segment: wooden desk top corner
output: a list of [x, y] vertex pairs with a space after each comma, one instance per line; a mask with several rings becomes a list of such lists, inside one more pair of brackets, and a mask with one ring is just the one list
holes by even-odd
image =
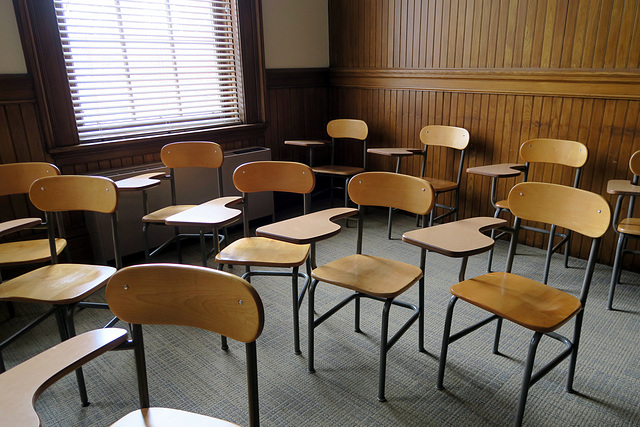
[[617, 195], [625, 195], [629, 196], [640, 195], [640, 185], [634, 185], [628, 180], [609, 180], [607, 186], [607, 193]]
[[160, 184], [161, 181], [158, 178], [165, 176], [165, 172], [157, 172], [151, 173], [143, 174], [121, 180], [115, 182], [117, 187], [121, 191], [134, 191], [145, 190], [153, 187]]
[[524, 164], [510, 163], [505, 163], [499, 164], [473, 167], [465, 169], [468, 173], [493, 177], [514, 177], [520, 175], [524, 171], [526, 167]]
[[492, 248], [495, 241], [481, 232], [506, 225], [507, 221], [501, 218], [485, 217], [474, 217], [440, 225], [415, 230], [404, 233], [402, 237], [403, 241], [437, 253], [456, 258], [474, 255], [484, 252]]
[[306, 244], [315, 242], [329, 238], [339, 233], [342, 226], [332, 221], [357, 215], [358, 210], [354, 208], [341, 207], [339, 208], [333, 208], [311, 213], [260, 227], [256, 231], [257, 236], [265, 237], [297, 244]]

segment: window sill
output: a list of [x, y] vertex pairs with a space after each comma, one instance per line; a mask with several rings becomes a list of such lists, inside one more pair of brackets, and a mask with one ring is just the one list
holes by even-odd
[[211, 130], [176, 133], [169, 135], [150, 137], [130, 138], [125, 140], [93, 143], [85, 143], [77, 145], [50, 149], [49, 153], [57, 166], [61, 167], [83, 163], [106, 161], [129, 156], [155, 154], [160, 152], [161, 147], [168, 143], [180, 141], [199, 140], [218, 142], [224, 149], [226, 144], [231, 144], [241, 140], [257, 139], [264, 140], [264, 131], [267, 123], [252, 123], [218, 128]]

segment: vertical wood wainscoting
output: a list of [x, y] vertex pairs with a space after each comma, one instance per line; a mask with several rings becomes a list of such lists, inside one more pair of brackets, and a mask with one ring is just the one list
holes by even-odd
[[[606, 194], [607, 180], [630, 178], [628, 159], [640, 146], [640, 6], [638, 1], [593, 2], [526, 0], [517, 1], [469, 0], [330, 0], [331, 117], [363, 118], [370, 126], [370, 146], [416, 147], [420, 145], [418, 134], [421, 127], [428, 124], [440, 124], [464, 127], [470, 131], [471, 141], [465, 167], [505, 162], [519, 162], [518, 150], [521, 143], [529, 138], [544, 137], [578, 140], [587, 145], [590, 155], [581, 180], [581, 187], [603, 195], [614, 205], [616, 200]], [[461, 191], [461, 216], [493, 215], [489, 197], [491, 179], [464, 174]], [[559, 167], [536, 168], [532, 178], [570, 185], [570, 171]], [[435, 166], [435, 176], [452, 174], [453, 160], [437, 150], [430, 150], [429, 159]], [[602, 244], [601, 262], [612, 264], [617, 235], [610, 231]], [[393, 170], [392, 160], [370, 155], [368, 170]], [[524, 233], [523, 238], [529, 246], [546, 247], [545, 239], [539, 233]], [[571, 247], [572, 256], [587, 257], [587, 242], [576, 238]], [[420, 174], [419, 158], [403, 162], [402, 173]], [[501, 181], [499, 193], [505, 195], [517, 179]], [[625, 268], [638, 268], [632, 256], [627, 258]]]

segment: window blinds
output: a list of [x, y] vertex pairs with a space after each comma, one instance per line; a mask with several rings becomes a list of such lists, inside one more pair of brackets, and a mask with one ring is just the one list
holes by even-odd
[[80, 142], [107, 141], [128, 137], [170, 133], [178, 131], [202, 129], [241, 122], [241, 88], [236, 7], [235, 0], [54, 0]]

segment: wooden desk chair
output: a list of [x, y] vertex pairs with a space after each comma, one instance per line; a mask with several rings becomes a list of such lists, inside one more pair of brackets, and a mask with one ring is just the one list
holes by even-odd
[[[327, 125], [327, 133], [331, 139], [329, 144], [331, 151], [331, 161], [329, 165], [313, 166], [313, 152], [314, 148], [328, 145], [323, 141], [284, 141], [288, 145], [302, 146], [310, 149], [310, 165], [316, 174], [330, 177], [330, 198], [333, 203], [333, 189], [344, 189], [344, 207], [348, 206], [348, 200], [347, 183], [352, 176], [365, 171], [366, 165], [368, 126], [364, 121], [353, 119], [337, 119], [330, 121]], [[354, 141], [362, 141], [362, 157], [363, 155], [362, 167], [358, 166], [354, 166], [340, 165], [336, 164], [336, 146], [337, 140]], [[344, 187], [334, 186], [334, 179], [340, 179], [344, 180]]]
[[[624, 254], [628, 253], [636, 255], [640, 254], [639, 250], [630, 250], [626, 248], [627, 243], [630, 238], [636, 239], [640, 238], [640, 218], [633, 216], [634, 211], [635, 197], [640, 195], [640, 151], [636, 151], [631, 157], [629, 163], [630, 170], [633, 174], [632, 181], [624, 180], [610, 180], [606, 191], [610, 194], [617, 194], [618, 196], [612, 223], [614, 231], [619, 235], [614, 262], [607, 305], [607, 309], [611, 310], [613, 301], [616, 284], [620, 282], [620, 278], [622, 267], [622, 263]], [[627, 218], [620, 220], [620, 214], [623, 201], [626, 196], [629, 196]]]
[[[596, 261], [600, 239], [607, 229], [611, 219], [611, 209], [602, 196], [575, 188], [547, 183], [528, 182], [518, 184], [511, 189], [508, 199], [510, 208], [516, 219], [515, 234], [511, 240], [506, 272], [489, 273], [463, 281], [451, 287], [452, 296], [448, 306], [445, 322], [437, 383], [437, 388], [442, 390], [448, 348], [450, 344], [492, 321], [498, 320], [493, 350], [497, 355], [502, 321], [506, 319], [534, 332], [528, 351], [516, 419], [516, 426], [522, 423], [526, 400], [529, 388], [567, 357], [571, 356], [568, 372], [567, 391], [572, 391], [580, 334], [586, 301]], [[545, 284], [510, 273], [517, 244], [518, 225], [523, 219], [558, 225], [592, 238], [591, 250], [579, 298]], [[490, 317], [453, 335], [450, 334], [454, 306], [459, 298], [491, 313]], [[543, 335], [564, 343], [566, 347], [561, 353], [533, 374], [533, 367], [537, 347]], [[572, 340], [554, 332], [575, 316], [574, 333]]]
[[[44, 391], [58, 380], [90, 361], [126, 341], [127, 337], [127, 331], [119, 328], [104, 328], [106, 329], [93, 330], [71, 338], [37, 355], [1, 374], [0, 375], [0, 411], [2, 424], [9, 426], [40, 426], [41, 422], [34, 408], [35, 402]], [[65, 420], [59, 420], [63, 425]]]
[[[420, 140], [424, 146], [421, 155], [423, 156], [421, 170], [421, 176], [431, 184], [434, 190], [436, 199], [442, 193], [454, 192], [450, 204], [436, 203], [434, 209], [430, 212], [429, 223], [430, 227], [435, 222], [454, 214], [454, 220], [458, 220], [459, 198], [459, 189], [461, 181], [465, 151], [470, 139], [467, 129], [451, 126], [429, 125], [422, 128], [420, 132]], [[460, 151], [458, 167], [454, 180], [450, 180], [431, 177], [427, 169], [427, 155], [429, 147], [443, 147], [449, 149]], [[447, 160], [441, 157], [438, 161], [434, 160], [431, 168], [433, 171], [433, 163], [445, 164]], [[435, 217], [435, 208], [445, 209], [445, 212]]]
[[[309, 255], [310, 251], [310, 244], [299, 244], [263, 237], [249, 237], [249, 221], [246, 208], [251, 202], [251, 194], [266, 191], [286, 192], [303, 195], [303, 210], [305, 215], [309, 212], [310, 194], [315, 185], [315, 176], [310, 167], [301, 163], [278, 161], [259, 161], [242, 164], [234, 171], [233, 178], [236, 188], [242, 192], [243, 204], [244, 237], [233, 242], [219, 252], [215, 258], [221, 271], [225, 265], [236, 265], [245, 266], [246, 271], [241, 277], [250, 281], [252, 276], [258, 275], [269, 276], [292, 276], [294, 343], [295, 354], [300, 354], [298, 312], [308, 285], [309, 276], [298, 270], [307, 261], [307, 270], [311, 270]], [[251, 267], [264, 267], [291, 268], [292, 272], [280, 271], [251, 271]], [[302, 290], [298, 295], [298, 277], [306, 279]]]
[[248, 379], [250, 426], [259, 426], [258, 386], [256, 340], [261, 334], [264, 323], [263, 305], [257, 292], [248, 282], [232, 274], [203, 267], [169, 264], [148, 264], [127, 267], [117, 272], [109, 281], [106, 292], [107, 301], [118, 318], [133, 325], [132, 332], [141, 405], [142, 409], [132, 412], [114, 424], [114, 426], [186, 425], [235, 425], [200, 415], [167, 408], [150, 408], [142, 325], [174, 325], [189, 326], [208, 330], [245, 343]]
[[[41, 162], [28, 162], [26, 163], [16, 163], [0, 165], [0, 196], [28, 195], [31, 185], [36, 179], [48, 176], [56, 176], [61, 174], [58, 168], [52, 164]], [[0, 283], [2, 279], [1, 270], [5, 268], [49, 262], [51, 257], [48, 239], [17, 240], [0, 244]], [[41, 217], [33, 217], [31, 218], [21, 218], [0, 223], [0, 237], [31, 228], [43, 226]], [[56, 254], [60, 254], [66, 246], [66, 239], [56, 239]]]
[[[528, 182], [533, 164], [543, 164], [560, 165], [574, 168], [573, 177], [573, 187], [578, 188], [582, 168], [588, 159], [588, 148], [580, 142], [567, 140], [540, 138], [526, 141], [520, 146], [520, 156], [525, 163], [523, 182]], [[521, 228], [549, 235], [547, 254], [547, 259], [545, 263], [542, 282], [547, 284], [552, 254], [565, 245], [564, 265], [567, 269], [571, 239], [571, 229], [563, 233], [557, 232], [556, 226], [552, 225], [550, 230], [529, 226], [521, 225]], [[495, 212], [494, 217], [498, 217], [501, 212], [510, 212], [509, 200], [501, 200], [494, 203]], [[492, 266], [493, 248], [489, 253], [487, 272], [491, 272]], [[513, 228], [505, 228], [501, 231], [513, 234]], [[555, 237], [562, 239], [555, 245]], [[496, 192], [496, 186], [492, 185], [492, 192]], [[492, 231], [492, 238], [495, 238], [495, 231]], [[492, 194], [493, 201], [496, 194]]]
[[[361, 216], [358, 222], [357, 245], [357, 253], [334, 261], [314, 269], [312, 273], [313, 279], [309, 290], [308, 323], [308, 372], [315, 372], [314, 361], [314, 330], [321, 324], [351, 301], [355, 300], [355, 330], [360, 333], [360, 298], [368, 298], [384, 302], [381, 325], [378, 400], [385, 401], [385, 382], [387, 353], [416, 320], [420, 319], [419, 325], [423, 325], [423, 303], [421, 298], [416, 305], [395, 300], [422, 277], [422, 270], [415, 266], [401, 262], [362, 253], [363, 225], [362, 208], [367, 206], [392, 207], [420, 215], [427, 215], [434, 206], [434, 192], [429, 183], [417, 177], [386, 172], [366, 172], [354, 176], [349, 183], [348, 189], [351, 199], [358, 204]], [[315, 292], [319, 282], [326, 282], [355, 292], [316, 319], [314, 313]], [[388, 338], [389, 313], [392, 305], [410, 309], [414, 312], [405, 324], [392, 337]], [[423, 281], [420, 281], [420, 295], [424, 295]], [[424, 333], [420, 329], [419, 337]]]
[[[180, 233], [179, 226], [174, 226], [174, 237], [166, 241], [154, 250], [150, 252], [148, 233], [149, 226], [154, 225], [166, 226], [166, 219], [172, 216], [197, 206], [197, 204], [178, 204], [178, 196], [176, 190], [175, 170], [181, 168], [209, 168], [217, 171], [217, 185], [218, 191], [215, 197], [222, 197], [222, 177], [221, 166], [223, 162], [223, 151], [217, 143], [197, 141], [194, 142], [178, 142], [165, 145], [161, 151], [161, 159], [164, 165], [170, 169], [169, 174], [166, 178], [170, 180], [171, 192], [171, 205], [147, 214], [142, 218], [145, 249], [145, 257], [147, 262], [155, 255], [174, 242], [177, 246], [178, 262], [182, 263], [181, 239], [191, 237], [200, 238], [200, 234], [194, 234]], [[210, 233], [205, 235], [214, 239], [214, 248], [220, 243], [220, 237], [217, 233]], [[212, 183], [206, 183], [202, 186], [213, 187]]]
[[[49, 316], [55, 313], [61, 338], [65, 340], [75, 335], [73, 316], [76, 307], [108, 308], [106, 304], [86, 302], [81, 301], [102, 288], [121, 265], [117, 224], [118, 191], [114, 182], [107, 178], [88, 176], [76, 176], [70, 175], [40, 178], [32, 184], [29, 194], [31, 201], [35, 207], [45, 212], [48, 231], [50, 251], [52, 264], [44, 266], [7, 281], [0, 285], [0, 301], [20, 302], [53, 305], [51, 309], [0, 343], [0, 350], [5, 347]], [[59, 263], [55, 244], [56, 232], [53, 219], [55, 213], [80, 210], [110, 214], [116, 267], [83, 264]], [[88, 402], [82, 372], [79, 368], [77, 374], [82, 402], [86, 406]]]

